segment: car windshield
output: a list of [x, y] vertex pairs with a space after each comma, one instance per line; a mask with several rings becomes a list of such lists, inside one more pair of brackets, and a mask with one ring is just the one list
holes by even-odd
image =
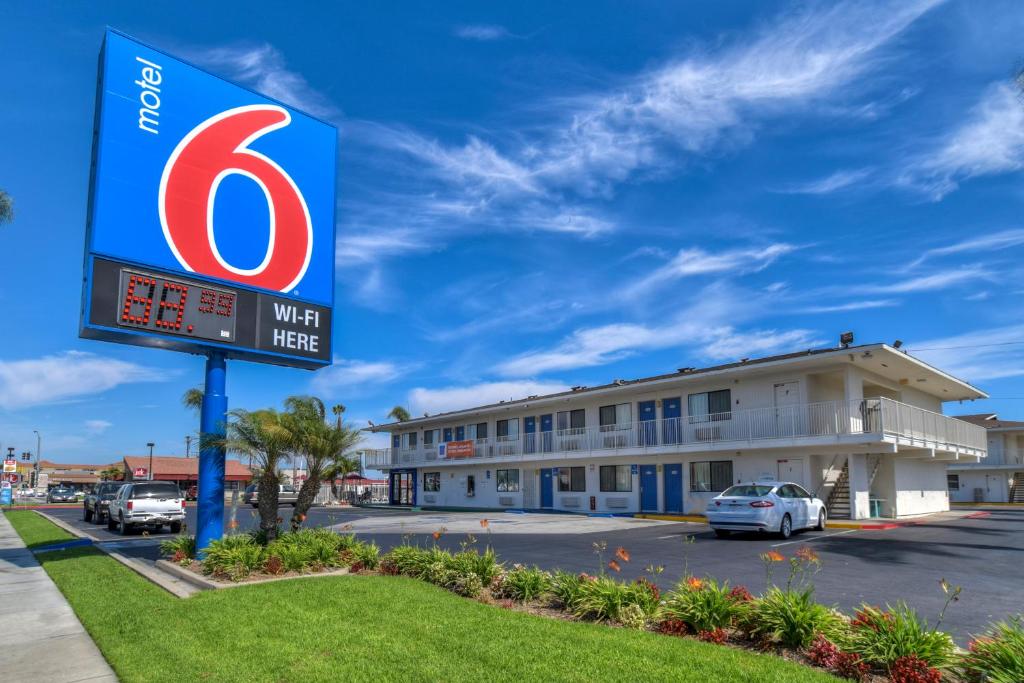
[[762, 497], [768, 495], [774, 487], [766, 485], [757, 485], [751, 484], [749, 485], [740, 485], [732, 486], [721, 495], [725, 496], [746, 497]]
[[176, 484], [161, 482], [155, 482], [151, 483], [144, 483], [135, 485], [132, 492], [132, 498], [176, 498], [180, 497], [180, 492]]
[[104, 484], [99, 487], [97, 491], [98, 494], [107, 494], [116, 493], [122, 485], [120, 482], [116, 484]]

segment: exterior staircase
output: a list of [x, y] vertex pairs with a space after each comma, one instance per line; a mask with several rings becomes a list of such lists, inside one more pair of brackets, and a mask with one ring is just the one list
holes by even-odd
[[843, 466], [841, 471], [832, 489], [826, 502], [827, 514], [830, 519], [850, 519], [849, 476], [848, 461]]
[[1016, 503], [1024, 503], [1024, 472], [1014, 472], [1013, 481], [1010, 488], [1009, 497], [1009, 502]]

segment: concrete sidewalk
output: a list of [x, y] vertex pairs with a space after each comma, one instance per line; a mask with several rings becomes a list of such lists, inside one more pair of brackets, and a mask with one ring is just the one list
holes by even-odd
[[18, 681], [69, 683], [81, 681], [112, 683], [118, 681], [116, 676], [74, 613], [70, 605], [25, 545], [4, 515], [0, 513], [0, 621], [5, 625], [3, 643], [0, 647], [0, 670], [5, 680]]

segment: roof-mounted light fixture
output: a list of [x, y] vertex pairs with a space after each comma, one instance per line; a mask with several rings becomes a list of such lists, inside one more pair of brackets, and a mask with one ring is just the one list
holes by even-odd
[[848, 348], [854, 341], [854, 335], [852, 331], [848, 331], [841, 333], [839, 340], [842, 348]]

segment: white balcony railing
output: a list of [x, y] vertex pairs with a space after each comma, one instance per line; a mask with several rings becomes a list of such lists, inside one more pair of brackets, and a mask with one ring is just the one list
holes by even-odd
[[901, 444], [947, 451], [983, 454], [986, 448], [986, 431], [979, 426], [885, 398], [869, 398], [861, 400], [824, 402], [734, 411], [723, 413], [637, 422], [607, 426], [526, 433], [513, 437], [500, 437], [474, 440], [472, 455], [455, 458], [441, 458], [436, 444], [421, 444], [413, 448], [382, 449], [368, 452], [366, 466], [379, 468], [400, 467], [440, 461], [462, 462], [493, 458], [543, 459], [558, 455], [625, 450], [647, 452], [668, 452], [683, 447], [721, 444], [770, 446], [769, 441], [868, 435], [876, 439], [894, 440]]

